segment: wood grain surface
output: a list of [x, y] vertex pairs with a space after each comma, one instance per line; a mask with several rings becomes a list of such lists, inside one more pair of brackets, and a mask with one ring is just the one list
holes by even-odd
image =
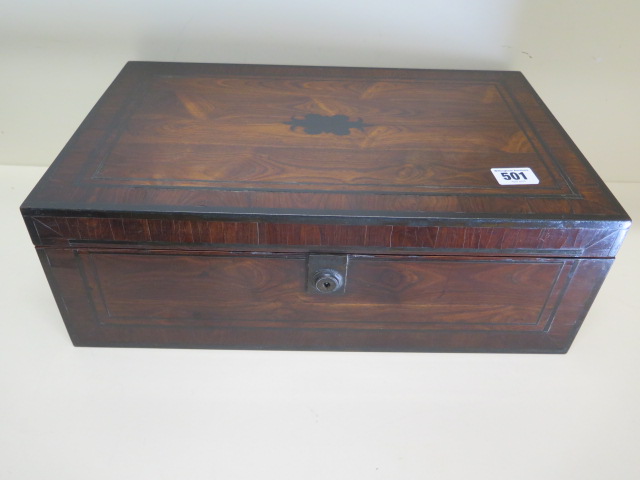
[[[113, 346], [410, 351], [511, 352], [567, 352], [630, 226], [629, 217], [519, 72], [496, 72], [188, 64], [129, 62], [20, 208], [74, 345]], [[311, 254], [347, 257], [345, 288], [338, 295], [312, 292]], [[540, 181], [536, 184], [500, 185], [491, 168], [530, 168]]]
[[471, 257], [352, 256], [344, 295], [313, 295], [306, 291], [305, 254], [236, 254], [225, 252], [125, 251], [82, 249], [39, 249], [40, 257], [74, 343], [81, 346], [120, 346], [405, 351], [534, 352], [561, 353], [567, 350], [613, 260], [607, 259], [494, 258], [481, 260]]
[[[414, 218], [494, 218], [628, 221], [626, 214], [519, 72], [486, 72], [185, 64], [132, 62], [127, 65], [61, 153], [51, 169], [22, 206], [26, 214], [67, 211], [91, 213], [109, 211], [208, 215], [223, 219], [231, 215], [251, 215], [270, 222], [292, 214], [308, 218], [331, 214], [348, 218]], [[366, 127], [350, 129], [348, 135], [325, 133], [312, 135], [290, 125], [292, 117], [302, 121], [307, 114], [328, 117], [343, 115], [352, 121], [362, 119]], [[500, 186], [489, 170], [495, 167], [531, 167], [541, 181], [536, 185]]]
[[496, 255], [500, 254], [525, 255], [614, 257], [626, 233], [626, 229], [618, 230], [611, 225], [594, 228], [570, 228], [539, 226], [533, 223], [520, 223], [504, 222], [495, 226], [412, 226], [399, 224], [393, 225], [348, 225], [324, 223], [282, 223], [181, 220], [165, 218], [130, 218], [126, 217], [106, 218], [78, 217], [33, 217], [28, 220], [35, 245], [79, 245], [109, 243], [114, 247], [135, 245], [142, 248], [152, 248], [160, 244], [171, 244], [176, 248], [231, 248], [242, 250], [268, 249], [272, 250], [311, 249], [316, 251], [357, 248], [361, 251], [387, 253], [394, 251], [411, 251], [433, 254], [458, 254]]

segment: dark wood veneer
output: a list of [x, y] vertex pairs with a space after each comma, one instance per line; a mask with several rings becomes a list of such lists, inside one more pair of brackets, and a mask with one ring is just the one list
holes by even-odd
[[[608, 271], [630, 225], [629, 217], [519, 72], [457, 71], [189, 64], [130, 62], [124, 68], [20, 208], [74, 345], [113, 346], [409, 351], [566, 352]], [[317, 254], [338, 254], [347, 261], [345, 290], [339, 294], [309, 294], [310, 257]], [[499, 185], [490, 170], [501, 167], [530, 167], [541, 181], [531, 185]]]
[[152, 246], [158, 242], [187, 246], [235, 245], [241, 249], [267, 247], [278, 249], [292, 247], [312, 247], [316, 249], [343, 247], [359, 247], [370, 250], [410, 249], [442, 254], [459, 254], [467, 251], [479, 254], [494, 254], [498, 252], [526, 255], [538, 253], [553, 256], [614, 256], [619, 247], [622, 233], [610, 228], [544, 228], [525, 223], [518, 226], [501, 225], [493, 227], [378, 225], [356, 225], [292, 223], [234, 222], [191, 220], [122, 218], [59, 217], [33, 217], [34, 244], [39, 245], [76, 245], [84, 243], [108, 242]]
[[[227, 212], [256, 215], [256, 208], [270, 210], [258, 216], [273, 218], [288, 214], [317, 215], [327, 210], [355, 217], [379, 211], [391, 219], [404, 213], [431, 216], [463, 214], [478, 218], [502, 215], [527, 219], [556, 215], [568, 220], [584, 216], [594, 220], [612, 217], [624, 220], [627, 216], [519, 72], [483, 72], [180, 64], [130, 62], [75, 134], [43, 180], [24, 203], [24, 212], [61, 208], [83, 211], [124, 210], [190, 213]], [[285, 124], [293, 114], [340, 113], [362, 118], [375, 126], [347, 135], [308, 135]], [[503, 187], [491, 176], [490, 167], [531, 166], [542, 180], [539, 185]]]
[[[124, 252], [58, 249], [39, 249], [40, 254], [75, 345], [134, 346], [358, 350], [565, 352], [584, 316], [584, 306], [591, 303], [613, 260], [609, 259], [500, 259], [480, 261], [470, 257], [423, 258], [416, 262], [410, 257], [354, 257], [355, 272], [345, 295], [321, 300], [304, 292], [305, 255], [271, 254], [256, 256], [209, 252], [190, 253], [134, 251]], [[270, 288], [272, 280], [283, 288]]]

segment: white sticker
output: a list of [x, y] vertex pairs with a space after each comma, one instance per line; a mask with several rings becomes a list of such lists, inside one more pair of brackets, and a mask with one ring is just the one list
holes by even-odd
[[492, 168], [491, 171], [500, 185], [524, 185], [539, 184], [539, 180], [531, 169], [527, 167], [525, 168]]

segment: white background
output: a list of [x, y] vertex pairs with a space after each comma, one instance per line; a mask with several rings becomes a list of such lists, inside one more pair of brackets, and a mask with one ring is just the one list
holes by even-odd
[[272, 479], [614, 479], [640, 479], [640, 313], [637, 276], [640, 266], [640, 239], [633, 228], [569, 355], [492, 355], [259, 352], [72, 348], [17, 209], [45, 168], [49, 164], [127, 60], [156, 60], [286, 64], [522, 70], [632, 216], [640, 217], [640, 183], [640, 174], [638, 165], [640, 93], [640, 1], [513, 1], [264, 1], [38, 1], [0, 2], [0, 164], [22, 167], [0, 167], [0, 211], [2, 215], [0, 293], [0, 473], [1, 479]]

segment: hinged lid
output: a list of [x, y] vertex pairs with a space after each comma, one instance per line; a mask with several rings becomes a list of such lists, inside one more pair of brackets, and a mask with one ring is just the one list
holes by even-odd
[[122, 71], [21, 207], [36, 244], [87, 241], [271, 245], [338, 248], [347, 247], [435, 250], [439, 253], [469, 251], [520, 253], [557, 250], [561, 255], [613, 256], [629, 224], [629, 218], [519, 72], [412, 70], [129, 62]]

